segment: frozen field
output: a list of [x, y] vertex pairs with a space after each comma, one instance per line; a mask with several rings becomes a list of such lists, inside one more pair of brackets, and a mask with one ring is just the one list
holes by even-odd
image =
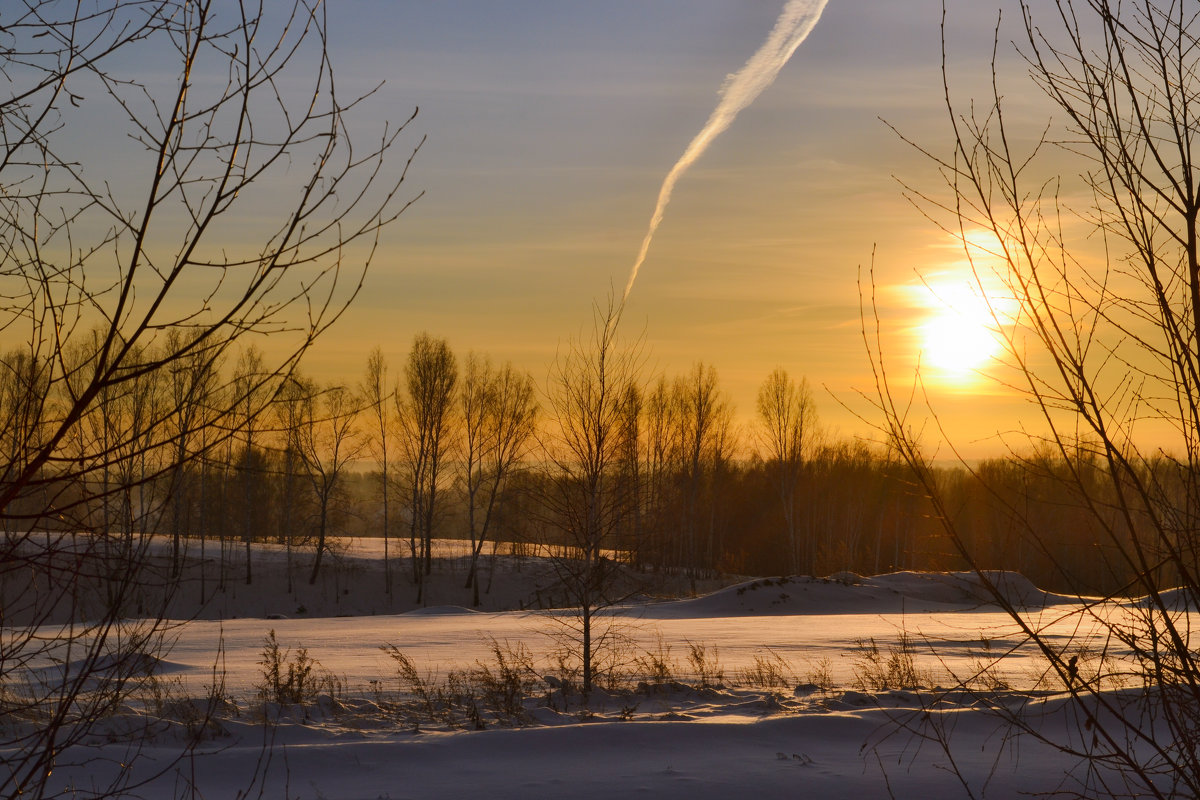
[[[1045, 673], [1045, 660], [1021, 645], [1022, 638], [1009, 616], [964, 594], [957, 603], [921, 598], [928, 576], [901, 576], [918, 585], [908, 595], [895, 590], [895, 575], [854, 586], [806, 578], [749, 582], [695, 600], [624, 606], [604, 615], [596, 625], [617, 630], [630, 657], [665, 646], [679, 663], [680, 679], [689, 679], [687, 657], [690, 643], [704, 645], [731, 677], [753, 666], [756, 656], [779, 656], [797, 682], [808, 682], [814, 672], [826, 670], [834, 688], [854, 688], [856, 668], [872, 638], [881, 649], [897, 645], [904, 634], [917, 667], [941, 685], [953, 685], [952, 675], [964, 676], [984, 661], [997, 661], [993, 673], [1015, 687], [1032, 688]], [[171, 668], [185, 681], [209, 680], [216, 646], [223, 641], [227, 688], [234, 693], [249, 693], [260, 678], [262, 641], [273, 629], [280, 644], [294, 650], [301, 647], [353, 691], [390, 677], [394, 670], [380, 647], [394, 644], [424, 669], [444, 672], [489, 659], [491, 640], [524, 645], [541, 661], [557, 646], [562, 627], [574, 619], [570, 610], [535, 612], [477, 612], [452, 605], [386, 616], [332, 617], [305, 619], [240, 619], [191, 622], [180, 628], [170, 656]], [[1043, 630], [1058, 631], [1064, 647], [1089, 623], [1073, 604], [1054, 604], [1031, 616]], [[873, 582], [893, 584], [881, 591]]]
[[[1077, 761], [1027, 736], [1015, 737], [986, 703], [1014, 710], [1051, 735], [1069, 737], [1079, 728], [1080, 710], [1048, 668], [1045, 657], [1028, 649], [1010, 618], [982, 602], [982, 590], [970, 575], [909, 573], [863, 579], [773, 578], [744, 582], [695, 599], [621, 606], [597, 621], [598, 630], [615, 632], [615, 676], [585, 702], [567, 689], [555, 653], [570, 645], [571, 610], [483, 612], [442, 605], [393, 615], [195, 620], [172, 627], [170, 650], [149, 665], [144, 698], [104, 721], [88, 745], [61, 754], [51, 782], [60, 790], [104, 784], [116, 774], [126, 776], [138, 797], [263, 797], [355, 800], [486, 796], [504, 798], [732, 797], [911, 798], [971, 796], [1013, 797], [1022, 792], [1072, 791]], [[1081, 601], [1041, 593], [1018, 576], [1006, 576], [1005, 589], [1067, 653], [1080, 654], [1081, 671], [1120, 668], [1120, 655], [1095, 637], [1094, 616]], [[285, 665], [305, 649], [316, 688], [302, 703], [263, 700], [264, 642], [273, 630]], [[223, 701], [196, 754], [179, 760], [189, 708], [214, 685], [214, 664]], [[477, 676], [500, 673], [493, 642], [516, 668], [522, 689], [502, 713]], [[151, 727], [135, 759], [122, 734], [146, 723]], [[413, 670], [406, 681], [385, 644], [404, 654]], [[464, 699], [451, 681], [466, 676], [477, 696]], [[62, 667], [47, 666], [35, 679], [53, 682]], [[964, 682], [978, 694], [949, 691]]]

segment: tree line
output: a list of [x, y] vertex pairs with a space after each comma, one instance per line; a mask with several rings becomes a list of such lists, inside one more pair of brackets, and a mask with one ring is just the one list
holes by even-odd
[[[479, 564], [491, 542], [516, 542], [571, 556], [570, 565], [617, 561], [648, 574], [665, 570], [691, 578], [716, 574], [833, 574], [965, 568], [935, 511], [895, 452], [866, 440], [835, 437], [822, 427], [808, 380], [775, 368], [759, 387], [753, 421], [740, 423], [714, 365], [698, 362], [681, 374], [650, 374], [639, 343], [619, 343], [613, 312], [599, 313], [592, 339], [571, 342], [540, 386], [529, 373], [479, 353], [456, 354], [446, 339], [418, 333], [403, 363], [393, 369], [377, 346], [354, 382], [319, 382], [298, 371], [265, 368], [263, 354], [252, 345], [223, 360], [193, 358], [177, 368], [147, 371], [87, 408], [61, 458], [69, 464], [103, 453], [97, 468], [56, 474], [51, 463], [28, 496], [15, 498], [5, 511], [9, 525], [96, 532], [114, 559], [131, 552], [143, 533], [170, 537], [172, 574], [179, 575], [188, 539], [199, 539], [200, 555], [220, 560], [212, 588], [231, 580], [253, 583], [253, 542], [283, 544], [289, 561], [288, 578], [316, 583], [333, 536], [375, 536], [384, 540], [384, 593], [412, 589], [421, 603], [437, 537], [469, 542], [466, 586], [479, 604]], [[952, 515], [986, 568], [1018, 570], [1045, 587], [1069, 592], [1117, 589], [1129, 576], [1107, 564], [1095, 518], [1084, 511], [1069, 476], [1088, 466], [1045, 453], [938, 469], [942, 515]], [[41, 405], [51, 407], [70, 382], [32, 390], [51, 368], [23, 350], [0, 356], [1, 442], [12, 466], [45, 435]]]

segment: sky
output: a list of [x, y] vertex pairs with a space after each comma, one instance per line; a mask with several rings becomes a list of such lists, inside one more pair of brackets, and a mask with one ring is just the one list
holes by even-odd
[[[395, 168], [423, 138], [400, 195], [420, 198], [385, 232], [363, 289], [350, 310], [307, 356], [305, 369], [322, 380], [357, 382], [372, 348], [379, 345], [397, 377], [416, 334], [445, 338], [461, 357], [473, 350], [523, 368], [544, 383], [558, 352], [591, 329], [593, 305], [625, 289], [664, 179], [712, 113], [728, 76], [739, 71], [766, 41], [787, 0], [617, 0], [601, 3], [536, 0], [328, 0], [328, 49], [341, 99], [375, 91], [347, 115], [352, 135], [361, 144], [419, 112], [392, 152]], [[809, 381], [824, 425], [833, 435], [871, 435], [873, 378], [864, 340], [859, 288], [873, 272], [889, 375], [904, 392], [919, 361], [941, 423], [969, 456], [997, 452], [996, 431], [1014, 426], [1025, 404], [977, 375], [991, 347], [978, 300], [969, 293], [962, 249], [905, 197], [904, 184], [947, 198], [934, 165], [896, 132], [941, 155], [952, 150], [941, 79], [942, 0], [829, 0], [818, 23], [777, 75], [680, 178], [623, 311], [623, 336], [641, 343], [649, 374], [680, 375], [698, 361], [716, 367], [739, 421], [753, 420], [757, 388], [776, 366]], [[82, 87], [78, 114], [87, 124], [63, 126], [75, 154], [135, 209], [144, 194], [147, 163], [102, 93]], [[945, 26], [955, 102], [986, 97], [997, 6], [972, 0], [948, 0]], [[1001, 39], [1001, 74], [1012, 79], [1011, 112], [1036, 130], [1041, 116], [1004, 30]], [[276, 184], [266, 183], [225, 224], [254, 250], [262, 241], [256, 226]], [[162, 67], [141, 60], [121, 65], [152, 85], [156, 68], [171, 79], [174, 54], [166, 51]], [[296, 176], [311, 163], [299, 155]]]
[[[396, 371], [419, 331], [446, 338], [460, 355], [474, 349], [528, 368], [541, 380], [562, 344], [588, 330], [593, 303], [623, 289], [664, 177], [711, 113], [722, 83], [760, 47], [783, 7], [782, 0], [629, 0], [607, 3], [459, 0], [433, 3], [339, 0], [331, 20], [331, 42], [340, 88], [361, 89], [383, 82], [372, 103], [397, 121], [419, 107], [412, 134], [428, 137], [409, 173], [412, 188], [426, 193], [389, 232], [351, 317], [312, 354], [315, 371], [359, 362], [379, 343]], [[650, 365], [671, 376], [702, 360], [715, 366], [740, 418], [752, 418], [757, 387], [776, 365], [817, 387], [818, 407], [828, 427], [849, 435], [867, 431], [855, 414], [871, 414], [855, 392], [872, 388], [859, 311], [859, 276], [874, 263], [881, 299], [901, 322], [887, 339], [899, 365], [910, 372], [926, 326], [936, 315], [921, 282], [961, 270], [961, 251], [904, 198], [899, 181], [926, 182], [937, 175], [883, 120], [934, 150], [949, 150], [940, 76], [941, 0], [831, 0], [814, 30], [767, 89], [682, 177], [629, 298], [622, 324], [628, 336], [643, 338]], [[947, 28], [957, 78], [980, 93], [997, 10], [978, 3], [950, 2]], [[972, 422], [980, 410], [1012, 402], [960, 377], [941, 386], [940, 414], [970, 443], [996, 432]]]

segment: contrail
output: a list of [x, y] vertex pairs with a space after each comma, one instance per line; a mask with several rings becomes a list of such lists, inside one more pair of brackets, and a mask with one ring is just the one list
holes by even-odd
[[655, 209], [623, 294], [622, 306], [630, 294], [640, 268], [646, 257], [652, 240], [663, 218], [665, 210], [678, 179], [700, 157], [715, 138], [727, 129], [741, 111], [752, 103], [776, 78], [780, 71], [817, 23], [828, 0], [789, 0], [766, 41], [738, 72], [728, 77], [720, 92], [721, 98], [705, 125], [691, 142], [663, 181]]

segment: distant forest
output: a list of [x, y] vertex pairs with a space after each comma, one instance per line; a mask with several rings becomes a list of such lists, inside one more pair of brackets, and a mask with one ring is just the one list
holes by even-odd
[[[637, 570], [755, 575], [860, 573], [967, 568], [905, 466], [887, 447], [824, 433], [808, 382], [778, 369], [763, 379], [753, 422], [739, 425], [714, 367], [699, 362], [682, 375], [647, 375], [637, 347], [618, 347], [599, 320], [594, 341], [574, 344], [541, 387], [527, 374], [478, 354], [455, 355], [445, 340], [421, 333], [393, 377], [378, 348], [366, 357], [360, 378], [344, 385], [320, 385], [298, 374], [258, 374], [262, 356], [251, 347], [232, 363], [195, 370], [151, 371], [88, 411], [77, 447], [110, 454], [111, 466], [81, 482], [44, 483], [29, 503], [28, 528], [80, 529], [116, 536], [144, 533], [276, 543], [317, 552], [314, 578], [330, 536], [388, 536], [396, 574], [418, 583], [428, 573], [432, 538], [469, 539], [477, 560], [496, 542], [604, 548]], [[1082, 504], [1076, 481], [1097, 469], [1092, 502], [1103, 493], [1099, 465], [1035, 453], [938, 470], [944, 503], [982, 568], [1019, 571], [1047, 589], [1083, 593], [1120, 592], [1130, 576], [1108, 566], [1099, 516]], [[41, 367], [23, 354], [4, 358], [6, 418], [20, 422], [22, 398], [34, 397]], [[206, 387], [243, 396], [246, 414], [207, 420], [208, 396]], [[0, 433], [12, 452], [38, 436], [17, 423]], [[57, 519], [41, 516], [47, 486], [55, 486]], [[160, 430], [156, 441], [139, 441], [140, 431]], [[19, 500], [8, 508], [10, 519], [21, 518]], [[169, 436], [161, 436], [163, 418], [171, 421]]]

